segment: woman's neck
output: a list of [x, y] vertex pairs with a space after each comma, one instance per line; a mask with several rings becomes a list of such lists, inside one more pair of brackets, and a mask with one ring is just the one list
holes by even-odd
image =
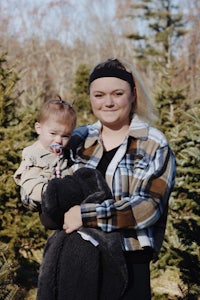
[[119, 129], [114, 129], [103, 126], [101, 136], [102, 140], [105, 150], [109, 151], [110, 150], [117, 147], [122, 144], [122, 143], [127, 135], [129, 129], [129, 125], [126, 125]]

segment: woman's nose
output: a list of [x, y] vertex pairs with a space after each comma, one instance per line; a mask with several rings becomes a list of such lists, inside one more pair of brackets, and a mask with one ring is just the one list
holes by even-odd
[[113, 106], [114, 104], [113, 100], [111, 95], [107, 95], [105, 98], [105, 105], [108, 106]]

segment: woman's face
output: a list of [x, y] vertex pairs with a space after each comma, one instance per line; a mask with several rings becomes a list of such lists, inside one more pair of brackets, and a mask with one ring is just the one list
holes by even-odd
[[113, 128], [120, 128], [124, 126], [130, 124], [130, 113], [135, 100], [135, 92], [131, 92], [131, 89], [129, 83], [125, 81], [115, 77], [103, 77], [95, 80], [91, 83], [90, 88], [90, 99], [94, 115], [100, 120], [102, 124], [108, 127]]

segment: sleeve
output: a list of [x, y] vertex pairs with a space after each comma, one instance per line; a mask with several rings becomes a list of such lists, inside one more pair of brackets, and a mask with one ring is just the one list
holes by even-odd
[[148, 169], [139, 181], [135, 173], [132, 181], [131, 186], [138, 185], [134, 188], [134, 192], [130, 193], [130, 197], [126, 197], [121, 200], [115, 202], [113, 199], [108, 199], [100, 204], [81, 204], [81, 210], [82, 218], [84, 226], [95, 227], [99, 227], [104, 231], [109, 232], [117, 229], [126, 228], [143, 229], [152, 225], [161, 217], [168, 203], [169, 198], [174, 186], [175, 178], [175, 172], [176, 168], [175, 163], [175, 158], [173, 153], [168, 144], [157, 149], [155, 154], [149, 164]]
[[41, 203], [39, 202], [37, 202], [33, 200], [26, 194], [25, 193], [23, 189], [23, 188], [22, 186], [20, 191], [21, 201], [24, 207], [29, 210], [35, 212], [40, 212], [41, 210]]
[[28, 200], [26, 199], [31, 199], [32, 201], [41, 202], [41, 198], [42, 194], [46, 189], [48, 181], [51, 177], [52, 172], [51, 168], [44, 168], [39, 166], [35, 164], [33, 157], [29, 155], [25, 149], [24, 149], [22, 153], [22, 161], [19, 167], [15, 173], [14, 175], [14, 179], [17, 185], [18, 184], [21, 188], [21, 198], [24, 205]]
[[88, 126], [83, 125], [76, 128], [75, 129], [73, 132], [71, 137], [67, 146], [68, 147], [66, 148], [71, 150], [74, 155], [76, 152], [77, 147], [85, 140], [88, 135]]

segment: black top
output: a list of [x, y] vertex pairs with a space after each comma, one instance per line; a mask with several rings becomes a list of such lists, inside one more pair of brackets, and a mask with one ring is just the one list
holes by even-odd
[[103, 155], [96, 169], [97, 169], [101, 172], [104, 177], [105, 177], [105, 174], [108, 166], [116, 152], [119, 147], [119, 146], [117, 147], [112, 149], [108, 151], [105, 151], [104, 150]]

